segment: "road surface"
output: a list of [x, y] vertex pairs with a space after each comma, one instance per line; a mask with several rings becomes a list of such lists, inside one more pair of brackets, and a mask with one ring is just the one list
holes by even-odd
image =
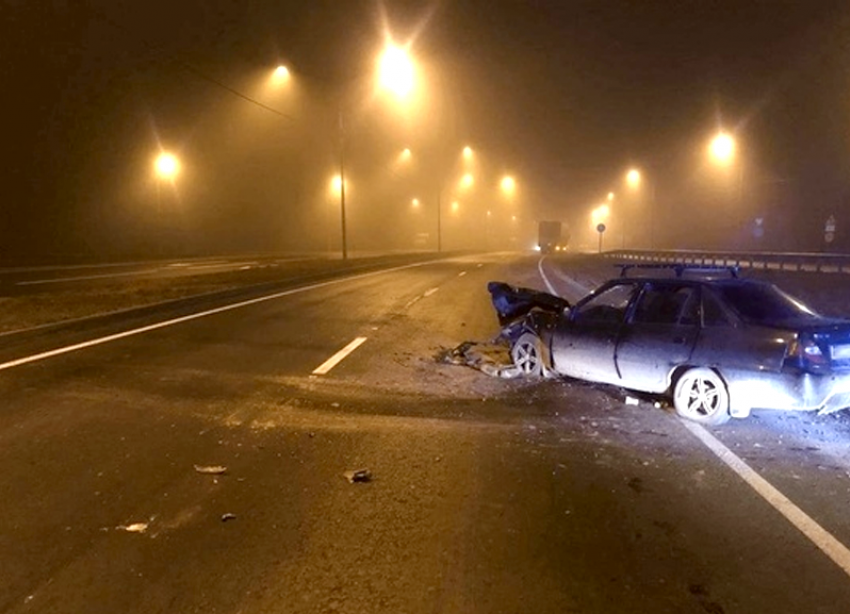
[[[502, 255], [447, 260], [288, 286], [270, 293], [143, 312], [139, 317], [91, 321], [15, 337], [0, 349], [0, 448], [2, 519], [0, 526], [0, 612], [223, 612], [552, 613], [653, 612], [846, 612], [850, 601], [850, 570], [840, 565], [849, 541], [850, 465], [845, 450], [850, 428], [844, 415], [821, 417], [763, 413], [709, 432], [704, 440], [651, 398], [630, 405], [621, 389], [563, 381], [500, 380], [440, 359], [464, 340], [490, 340], [498, 330], [485, 285], [492, 278], [543, 288], [542, 272], [566, 293], [588, 283], [591, 269], [571, 270], [570, 260], [538, 266], [537, 258]], [[706, 444], [717, 441], [755, 475], [737, 473]], [[352, 483], [350, 471], [368, 469], [372, 480]], [[800, 527], [787, 517], [794, 508], [813, 524]], [[778, 500], [752, 487], [764, 480]]]

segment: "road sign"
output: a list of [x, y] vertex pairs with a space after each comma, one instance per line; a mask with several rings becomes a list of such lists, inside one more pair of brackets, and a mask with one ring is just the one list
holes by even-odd
[[836, 229], [836, 220], [834, 215], [830, 215], [827, 219], [825, 223], [825, 233], [835, 233]]
[[597, 232], [601, 233], [605, 232], [606, 228], [605, 224], [603, 223], [599, 223], [596, 228]]
[[835, 216], [831, 214], [827, 219], [825, 223], [824, 230], [824, 239], [826, 243], [830, 243], [834, 241], [837, 225]]

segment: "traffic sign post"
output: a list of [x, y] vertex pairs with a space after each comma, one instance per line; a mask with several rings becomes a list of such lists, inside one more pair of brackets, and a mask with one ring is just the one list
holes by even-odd
[[835, 216], [831, 214], [827, 219], [825, 223], [824, 232], [824, 239], [827, 244], [833, 243], [835, 237], [836, 227], [837, 226]]
[[599, 223], [596, 228], [599, 235], [598, 244], [598, 252], [601, 253], [602, 251], [603, 234], [606, 229], [605, 223]]

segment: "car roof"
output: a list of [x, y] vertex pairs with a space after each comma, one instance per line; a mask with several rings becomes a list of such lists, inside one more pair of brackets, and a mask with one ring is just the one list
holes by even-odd
[[773, 286], [774, 284], [761, 280], [749, 278], [735, 278], [729, 279], [707, 278], [683, 277], [623, 277], [610, 280], [609, 283], [614, 282], [625, 282], [646, 284], [646, 283], [686, 285], [703, 285], [723, 287], [766, 286]]

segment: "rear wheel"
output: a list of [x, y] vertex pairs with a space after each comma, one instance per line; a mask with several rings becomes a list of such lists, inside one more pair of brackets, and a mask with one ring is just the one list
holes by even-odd
[[519, 370], [522, 375], [538, 377], [542, 376], [546, 367], [543, 349], [543, 345], [541, 339], [534, 333], [526, 332], [521, 335], [513, 345], [511, 349], [511, 356], [514, 364]]
[[675, 410], [679, 416], [700, 423], [710, 425], [719, 425], [728, 421], [730, 417], [729, 410], [729, 395], [725, 384], [718, 374], [711, 369], [701, 368], [693, 368], [682, 374], [675, 385], [673, 398]]

